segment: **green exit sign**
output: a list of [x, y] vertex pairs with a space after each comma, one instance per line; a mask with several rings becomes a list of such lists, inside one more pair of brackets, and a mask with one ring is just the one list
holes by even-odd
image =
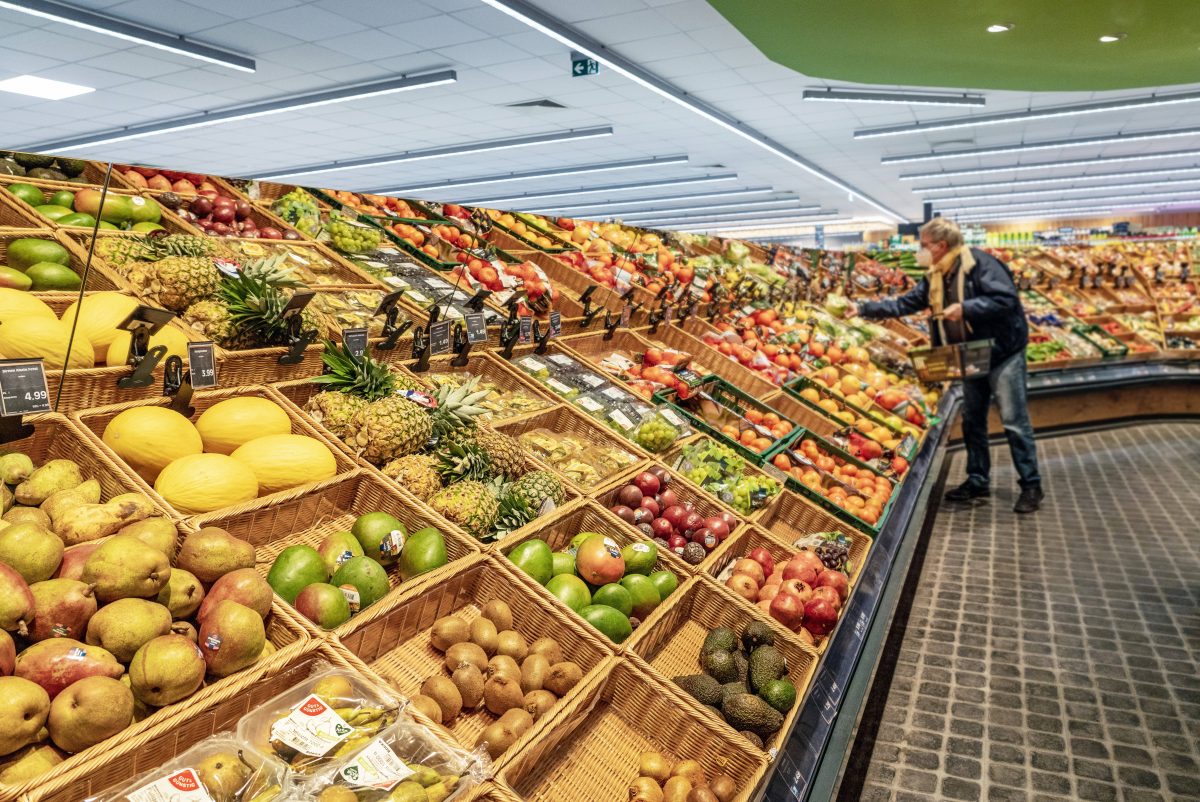
[[599, 65], [597, 61], [584, 55], [573, 54], [572, 59], [572, 75], [575, 77], [598, 74]]

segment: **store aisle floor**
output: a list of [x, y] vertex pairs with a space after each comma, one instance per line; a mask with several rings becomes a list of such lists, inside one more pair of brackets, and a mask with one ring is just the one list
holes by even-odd
[[[1015, 479], [1006, 448], [993, 448], [995, 494], [989, 503], [969, 508], [943, 506], [936, 519], [862, 793], [861, 800], [1200, 800], [1200, 424], [1162, 423], [1038, 441], [1049, 500], [1038, 514], [1022, 517], [1012, 514]], [[955, 454], [948, 483], [959, 482], [965, 456]]]

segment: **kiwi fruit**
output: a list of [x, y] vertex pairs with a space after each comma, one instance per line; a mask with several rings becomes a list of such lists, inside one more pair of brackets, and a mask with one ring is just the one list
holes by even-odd
[[464, 662], [472, 664], [482, 672], [487, 668], [488, 658], [482, 648], [476, 644], [469, 642], [461, 642], [453, 645], [445, 652], [445, 667], [452, 672], [458, 668]]
[[709, 784], [709, 788], [720, 802], [729, 802], [736, 796], [736, 785], [733, 779], [727, 775], [721, 774], [713, 778]]
[[436, 620], [431, 630], [431, 643], [437, 651], [445, 652], [454, 645], [468, 640], [470, 636], [470, 629], [466, 622], [455, 616], [447, 616]]
[[519, 680], [521, 676], [521, 670], [517, 662], [512, 658], [506, 655], [496, 655], [489, 662], [485, 674], [488, 679], [499, 674], [505, 674], [515, 679]]
[[628, 791], [631, 800], [637, 799], [646, 800], [646, 802], [661, 802], [663, 799], [663, 792], [658, 784], [653, 778], [646, 776], [640, 776], [630, 784]]
[[440, 723], [447, 724], [454, 720], [461, 713], [463, 702], [462, 697], [456, 685], [449, 679], [443, 676], [436, 675], [428, 678], [421, 688], [421, 694], [432, 698], [441, 710]]
[[490, 757], [494, 760], [498, 758], [514, 744], [518, 737], [498, 722], [496, 722], [484, 729], [477, 744], [479, 746], [485, 745]]
[[670, 778], [673, 765], [671, 760], [658, 752], [647, 752], [640, 755], [639, 772], [641, 776], [652, 778], [658, 783], [662, 783]]
[[543, 687], [552, 692], [557, 696], [561, 698], [580, 682], [582, 678], [582, 671], [578, 665], [572, 662], [564, 661], [551, 666], [545, 677]]
[[523, 703], [524, 710], [530, 714], [535, 721], [538, 720], [549, 712], [557, 702], [557, 698], [551, 692], [544, 690], [535, 690], [527, 693], [524, 698]]
[[442, 719], [442, 711], [437, 701], [430, 697], [423, 694], [419, 694], [412, 697], [411, 702], [413, 708], [429, 719], [435, 722], [441, 723]]
[[520, 683], [522, 692], [528, 694], [529, 692], [542, 689], [551, 665], [545, 656], [538, 654], [531, 654], [525, 658], [521, 665], [521, 678]]
[[508, 604], [501, 600], [492, 600], [485, 604], [481, 612], [482, 617], [490, 621], [498, 632], [512, 629], [513, 625], [513, 615], [511, 609]]
[[531, 728], [534, 722], [533, 716], [521, 707], [514, 707], [503, 714], [497, 722], [518, 736], [522, 735]]
[[707, 787], [698, 787], [691, 790], [687, 797], [687, 802], [719, 802], [718, 797]]
[[663, 787], [663, 798], [664, 802], [687, 802], [688, 796], [692, 789], [692, 784], [686, 777], [678, 776], [673, 776], [667, 780]]
[[528, 654], [543, 654], [551, 666], [563, 660], [562, 650], [558, 642], [551, 638], [544, 637], [536, 640], [529, 646]]
[[672, 777], [683, 777], [687, 779], [692, 787], [703, 787], [707, 786], [707, 779], [703, 768], [696, 760], [682, 760], [672, 769]]
[[496, 653], [498, 637], [498, 632], [495, 626], [490, 620], [480, 617], [471, 622], [470, 629], [470, 641], [479, 646], [489, 658]]
[[528, 647], [524, 637], [519, 632], [509, 629], [499, 633], [497, 643], [497, 653], [509, 656], [519, 663], [528, 655]]
[[484, 700], [488, 710], [497, 715], [501, 715], [513, 708], [521, 706], [524, 698], [519, 685], [519, 681], [501, 673], [487, 680], [484, 686]]
[[453, 672], [451, 679], [462, 697], [462, 704], [465, 709], [472, 710], [478, 708], [482, 701], [483, 696], [484, 678], [482, 673], [475, 665], [468, 663], [463, 663]]

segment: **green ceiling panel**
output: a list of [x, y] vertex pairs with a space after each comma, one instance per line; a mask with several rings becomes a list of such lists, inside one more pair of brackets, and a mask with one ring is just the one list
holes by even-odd
[[[1200, 82], [1200, 2], [1196, 0], [708, 0], [770, 59], [811, 77], [856, 83], [1034, 91], [1096, 91]], [[986, 33], [988, 24], [1009, 23], [1016, 27], [1005, 33]], [[1100, 35], [1126, 33], [1124, 41], [1103, 45]]]

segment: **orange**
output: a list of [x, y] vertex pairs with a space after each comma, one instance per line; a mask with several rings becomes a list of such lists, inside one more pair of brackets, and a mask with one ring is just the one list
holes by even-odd
[[755, 450], [761, 453], [770, 448], [773, 442], [770, 438], [760, 437], [755, 440], [754, 447]]
[[773, 464], [782, 470], [788, 470], [792, 468], [790, 458], [785, 454], [782, 453], [777, 455], [773, 458]]
[[769, 427], [774, 427], [780, 423], [780, 418], [775, 412], [768, 412], [763, 415], [763, 424]]
[[764, 422], [764, 413], [758, 409], [752, 408], [748, 408], [745, 413], [744, 417], [748, 422], [756, 424]]

